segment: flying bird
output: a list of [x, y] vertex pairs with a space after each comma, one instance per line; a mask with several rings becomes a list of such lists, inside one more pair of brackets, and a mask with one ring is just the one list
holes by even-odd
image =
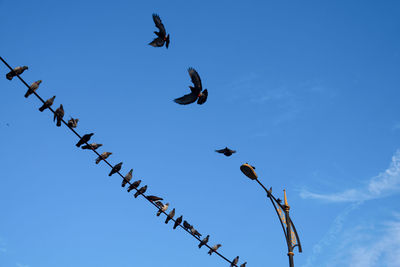
[[181, 224], [183, 217], [184, 216], [179, 216], [181, 217], [178, 217], [175, 221], [173, 228], [174, 229], [175, 229]]
[[232, 150], [227, 147], [226, 147], [223, 149], [215, 150], [215, 152], [223, 154], [228, 157], [237, 152], [234, 150]]
[[194, 229], [193, 225], [190, 230], [193, 235], [196, 236], [201, 237], [201, 234], [195, 229]]
[[173, 208], [171, 212], [167, 215], [167, 217], [165, 221], [165, 224], [168, 224], [169, 220], [170, 220], [174, 217], [175, 213], [175, 208]]
[[122, 187], [126, 187], [125, 186], [132, 178], [133, 169], [131, 169], [126, 175], [122, 181]]
[[222, 246], [221, 244], [217, 244], [213, 246], [208, 252], [209, 255], [212, 255], [212, 253], [218, 251], [216, 250]]
[[38, 81], [32, 83], [25, 95], [25, 98], [29, 97], [29, 95], [30, 95], [39, 88], [40, 83], [41, 85], [42, 80], [38, 80]]
[[185, 220], [183, 223], [183, 225], [186, 230], [189, 230], [194, 227], [191, 225]]
[[154, 47], [162, 47], [164, 44], [165, 43], [167, 49], [168, 49], [170, 41], [170, 37], [169, 33], [167, 36], [165, 28], [158, 14], [152, 14], [153, 20], [155, 24], [155, 26], [159, 29], [158, 33], [157, 31], [154, 31], [154, 32], [157, 36], [153, 41], [148, 44]]
[[182, 105], [185, 105], [193, 103], [197, 100], [197, 104], [201, 105], [205, 103], [207, 99], [208, 95], [208, 93], [207, 89], [202, 90], [202, 85], [200, 77], [196, 70], [190, 67], [188, 70], [192, 82], [194, 86], [189, 86], [191, 93], [185, 95], [179, 98], [174, 99], [175, 102]]
[[56, 126], [59, 127], [61, 126], [61, 122], [64, 116], [64, 111], [62, 103], [59, 108], [57, 108], [54, 114], [53, 120], [54, 122], [57, 118], [57, 121]]
[[87, 143], [94, 134], [95, 133], [89, 133], [91, 134], [86, 134], [83, 136], [82, 137], [78, 142], [76, 145], [78, 147], [80, 147], [82, 144]]
[[91, 149], [95, 150], [102, 146], [103, 144], [92, 143], [92, 144], [82, 146], [81, 148], [84, 149]]
[[142, 180], [138, 180], [134, 182], [129, 186], [129, 187], [127, 191], [128, 192], [129, 192], [134, 189], [135, 189], [140, 185], [141, 181]]
[[79, 119], [77, 118], [75, 119], [71, 117], [72, 118], [68, 121], [67, 125], [71, 128], [76, 128], [79, 121]]
[[102, 160], [104, 160], [108, 158], [112, 153], [113, 152], [103, 152], [96, 160], [96, 164], [97, 164]]
[[111, 176], [116, 173], [120, 171], [123, 163], [121, 162], [117, 164], [112, 168], [112, 169], [109, 174], [109, 176]]
[[134, 195], [135, 199], [136, 198], [141, 194], [145, 193], [147, 189], [147, 185], [146, 185], [142, 187], [138, 189], [138, 190]]
[[148, 200], [153, 202], [156, 201], [160, 201], [164, 199], [162, 198], [157, 196], [151, 195], [150, 195], [146, 197]]
[[234, 258], [230, 266], [231, 267], [233, 267], [237, 265], [239, 258], [239, 256], [238, 256]]
[[18, 75], [21, 75], [24, 71], [28, 69], [28, 67], [26, 66], [19, 66], [13, 69], [13, 70], [6, 74], [6, 78], [9, 80], [10, 80], [14, 79], [12, 78]]
[[168, 209], [169, 205], [169, 203], [167, 203], [164, 205], [158, 210], [157, 215], [158, 216], [160, 216], [161, 213], [166, 211]]
[[52, 97], [45, 101], [45, 102], [39, 109], [40, 112], [44, 112], [43, 111], [51, 106], [52, 106], [52, 105], [54, 101], [56, 96], [54, 96]]
[[208, 235], [202, 240], [201, 240], [200, 244], [197, 246], [200, 248], [204, 245], [206, 245], [208, 243], [209, 239], [210, 236]]

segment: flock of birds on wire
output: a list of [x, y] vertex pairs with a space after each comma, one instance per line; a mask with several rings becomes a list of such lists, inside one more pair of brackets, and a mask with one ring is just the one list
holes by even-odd
[[[202, 105], [207, 101], [208, 95], [207, 89], [203, 90], [201, 80], [199, 75], [195, 69], [190, 67], [188, 71], [194, 86], [189, 86], [191, 93], [185, 95], [174, 100], [177, 104], [185, 105], [193, 103], [197, 100], [197, 104]], [[160, 30], [154, 32], [157, 36], [149, 45], [156, 47], [161, 47], [165, 45], [168, 50], [171, 35], [167, 34], [165, 28], [160, 18], [156, 13], [152, 15], [155, 26]], [[136, 190], [134, 196], [136, 199], [139, 195], [143, 195], [147, 190], [147, 185], [139, 187], [142, 181], [138, 180], [130, 182], [133, 176], [133, 168], [124, 177], [121, 184], [123, 188], [129, 183], [128, 191]], [[157, 216], [163, 213], [167, 214], [165, 225], [175, 216], [175, 207], [168, 214], [166, 213], [169, 207], [169, 203], [162, 203], [163, 198], [153, 195], [144, 196], [158, 207]], [[82, 136], [82, 137], [75, 146], [95, 151], [103, 145], [96, 143], [87, 144], [95, 133], [90, 133]], [[173, 230], [182, 224], [184, 228], [194, 236], [200, 238], [202, 235], [189, 223], [180, 216], [174, 220]], [[54, 112], [53, 121], [56, 121], [56, 125], [60, 128], [65, 113], [62, 103]], [[29, 68], [26, 66], [18, 66], [5, 75], [7, 79], [11, 80], [16, 76], [20, 75]], [[28, 90], [25, 95], [26, 99], [37, 90], [42, 82], [42, 80], [38, 80], [30, 85]], [[56, 95], [45, 101], [39, 109], [40, 113], [49, 108], [53, 105]], [[237, 152], [226, 147], [215, 151], [228, 157]], [[102, 152], [95, 162], [98, 165], [102, 160], [106, 160], [113, 152]], [[79, 118], [71, 118], [66, 125], [72, 129], [78, 126]], [[121, 162], [112, 167], [109, 176], [120, 172], [123, 163]], [[217, 244], [210, 248], [207, 254], [211, 255], [223, 245]], [[208, 243], [210, 236], [208, 235], [201, 240], [198, 246], [200, 248]], [[230, 262], [231, 266], [237, 266], [239, 259], [239, 255]], [[244, 262], [239, 267], [245, 267], [248, 262]]]

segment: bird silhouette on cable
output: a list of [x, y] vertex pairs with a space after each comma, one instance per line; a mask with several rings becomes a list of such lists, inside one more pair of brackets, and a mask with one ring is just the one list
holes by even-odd
[[132, 176], [133, 170], [132, 168], [126, 175], [122, 181], [121, 187], [122, 186], [123, 187], [125, 187], [126, 184], [131, 181], [133, 174]]
[[80, 139], [76, 145], [78, 147], [79, 147], [83, 144], [87, 143], [94, 134], [95, 133], [91, 133], [83, 135], [81, 139]]
[[163, 205], [158, 211], [156, 215], [159, 216], [160, 216], [160, 214], [164, 212], [168, 209], [169, 205], [169, 203], [167, 203]]
[[208, 252], [209, 255], [212, 255], [212, 253], [217, 251], [219, 247], [220, 248], [222, 245], [221, 244], [217, 244], [213, 246]]
[[154, 31], [154, 32], [157, 36], [153, 41], [148, 44], [154, 47], [162, 47], [164, 44], [165, 43], [167, 49], [168, 49], [170, 41], [170, 37], [169, 33], [167, 36], [165, 28], [158, 14], [152, 14], [153, 20], [155, 24], [155, 26], [159, 29], [158, 33], [157, 31]]
[[99, 162], [108, 158], [112, 153], [113, 152], [103, 152], [96, 160], [96, 164], [99, 164]]
[[208, 235], [202, 240], [201, 241], [198, 246], [200, 248], [204, 245], [206, 245], [208, 243], [209, 239], [210, 236]]
[[239, 266], [241, 267], [246, 267], [247, 262], [244, 262], [244, 263]]
[[157, 201], [161, 201], [164, 199], [162, 198], [157, 196], [151, 195], [145, 197], [147, 198], [147, 199], [152, 202]]
[[112, 168], [112, 169], [109, 174], [109, 176], [111, 176], [116, 173], [120, 171], [123, 163], [121, 162], [117, 164]]
[[104, 144], [90, 143], [92, 144], [85, 145], [80, 148], [84, 149], [91, 149], [95, 150], [102, 146]]
[[39, 87], [39, 86], [42, 82], [42, 80], [38, 80], [38, 81], [32, 83], [24, 96], [26, 97], [24, 98], [27, 98], [36, 91]]
[[26, 66], [19, 66], [13, 69], [13, 70], [6, 74], [6, 78], [9, 80], [12, 80], [15, 76], [20, 75], [26, 70], [28, 70], [28, 67]]
[[134, 195], [135, 199], [136, 198], [141, 194], [145, 193], [147, 189], [147, 185], [146, 185], [142, 187], [138, 189], [138, 190]]
[[192, 226], [190, 230], [193, 235], [199, 237], [201, 237], [201, 234]]
[[79, 119], [77, 118], [75, 119], [71, 117], [72, 118], [68, 121], [67, 125], [71, 128], [76, 128], [79, 121]]
[[238, 256], [234, 258], [230, 266], [231, 267], [233, 267], [237, 265], [239, 258], [239, 256]]
[[190, 230], [193, 226], [190, 224], [185, 220], [183, 223], [183, 225], [186, 230]]
[[53, 121], [57, 120], [56, 125], [58, 127], [62, 126], [61, 125], [61, 122], [64, 116], [64, 111], [63, 106], [61, 103], [60, 107], [55, 110], [54, 114]]
[[215, 152], [220, 153], [228, 157], [237, 152], [234, 150], [232, 150], [227, 147], [226, 147], [223, 149], [215, 150]]
[[175, 208], [173, 208], [169, 214], [167, 216], [165, 222], [165, 224], [169, 224], [168, 223], [172, 218], [173, 220], [173, 218], [175, 214]]
[[175, 229], [181, 224], [183, 217], [182, 215], [176, 219], [174, 224], [173, 229]]
[[174, 102], [179, 103], [177, 104], [185, 105], [193, 103], [197, 100], [197, 104], [201, 105], [205, 103], [207, 99], [208, 95], [208, 93], [207, 89], [202, 90], [202, 85], [200, 77], [196, 70], [190, 67], [188, 70], [192, 82], [194, 86], [189, 86], [191, 93], [185, 95], [179, 98], [174, 99]]
[[46, 100], [44, 104], [39, 108], [39, 111], [42, 112], [46, 109], [52, 106], [52, 104], [53, 104], [56, 97], [57, 96], [54, 96]]
[[129, 192], [134, 189], [135, 189], [140, 185], [141, 181], [142, 180], [139, 180], [135, 181], [131, 184], [130, 185], [127, 191], [128, 192]]

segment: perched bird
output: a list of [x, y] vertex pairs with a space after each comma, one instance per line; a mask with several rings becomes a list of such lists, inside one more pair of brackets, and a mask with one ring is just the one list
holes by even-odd
[[52, 106], [52, 105], [54, 101], [56, 96], [54, 96], [52, 97], [45, 101], [45, 102], [39, 109], [40, 112], [44, 112], [43, 111], [51, 106]]
[[160, 201], [164, 199], [162, 198], [157, 196], [151, 195], [150, 195], [146, 197], [148, 200], [153, 202], [154, 201]]
[[231, 263], [230, 267], [233, 267], [237, 265], [239, 258], [239, 256], [235, 257]]
[[164, 43], [166, 44], [166, 48], [168, 49], [170, 41], [170, 37], [169, 33], [167, 36], [165, 28], [160, 18], [157, 14], [152, 14], [153, 20], [155, 24], [155, 25], [159, 30], [159, 32], [154, 31], [154, 32], [157, 36], [153, 41], [148, 44], [154, 47], [161, 47], [165, 44]]
[[129, 192], [134, 189], [135, 189], [140, 185], [141, 181], [142, 180], [138, 180], [134, 182], [129, 186], [129, 187], [127, 191], [128, 192]]
[[277, 201], [280, 205], [282, 202], [283, 201], [279, 198], [278, 197]]
[[178, 217], [175, 221], [173, 228], [174, 229], [175, 229], [181, 224], [183, 217], [184, 216], [179, 216], [181, 217]]
[[92, 144], [82, 146], [81, 148], [84, 149], [91, 149], [95, 150], [103, 145], [103, 144], [92, 143]]
[[39, 88], [40, 83], [41, 85], [42, 80], [38, 80], [38, 81], [32, 83], [25, 95], [25, 99], [26, 98]]
[[82, 144], [87, 143], [94, 134], [95, 133], [89, 133], [91, 134], [86, 134], [83, 136], [82, 137], [78, 142], [76, 145], [78, 147], [80, 147]]
[[161, 201], [157, 201], [154, 203], [158, 206], [156, 207], [162, 208], [163, 207], [163, 203]]
[[211, 253], [218, 251], [216, 250], [222, 246], [221, 244], [217, 244], [215, 245], [209, 250], [208, 254], [211, 255], [213, 254]]
[[190, 228], [191, 233], [195, 236], [201, 237], [201, 234], [195, 229], [194, 229], [193, 225], [191, 229]]
[[19, 66], [13, 69], [13, 70], [6, 74], [6, 78], [9, 80], [10, 80], [14, 79], [12, 78], [18, 75], [21, 75], [24, 71], [28, 69], [28, 67], [26, 66]]
[[138, 190], [134, 195], [135, 199], [136, 198], [141, 194], [145, 193], [147, 189], [147, 185], [146, 185], [142, 187], [138, 189]]
[[193, 228], [193, 226], [191, 225], [185, 220], [183, 223], [184, 228], [187, 230], [189, 230]]
[[174, 217], [175, 213], [175, 208], [173, 208], [171, 212], [167, 215], [167, 217], [165, 221], [165, 223], [166, 225], [169, 221], [170, 220]]
[[131, 169], [126, 175], [122, 181], [122, 187], [126, 187], [124, 186], [132, 179], [132, 175], [133, 169]]
[[57, 118], [57, 121], [56, 126], [60, 127], [61, 126], [61, 122], [64, 116], [64, 111], [62, 103], [59, 108], [57, 108], [54, 114], [53, 120], [54, 122]]
[[160, 216], [161, 213], [166, 211], [168, 209], [169, 205], [169, 203], [167, 203], [164, 205], [158, 210], [157, 215], [158, 216]]
[[226, 147], [223, 149], [215, 150], [215, 152], [223, 154], [228, 157], [230, 156], [234, 153], [236, 153], [236, 151], [234, 150], [232, 150], [227, 147]]
[[76, 128], [79, 121], [79, 119], [77, 118], [75, 119], [71, 117], [72, 118], [68, 121], [67, 125], [71, 128]]
[[239, 266], [241, 267], [246, 267], [247, 262], [244, 262], [244, 263]]
[[198, 99], [197, 104], [201, 105], [205, 103], [207, 99], [208, 95], [208, 93], [207, 89], [202, 90], [202, 85], [200, 77], [196, 70], [190, 67], [188, 70], [191, 80], [195, 87], [189, 86], [191, 93], [185, 95], [179, 98], [174, 99], [175, 102], [182, 105], [185, 105], [193, 103]]
[[109, 174], [109, 176], [111, 176], [116, 173], [120, 171], [123, 163], [121, 162], [117, 164], [112, 168], [112, 169]]
[[204, 245], [208, 243], [209, 239], [210, 236], [208, 234], [200, 243], [198, 246], [200, 248]]
[[97, 164], [102, 160], [104, 160], [108, 158], [112, 153], [113, 152], [103, 152], [96, 160], [96, 164]]

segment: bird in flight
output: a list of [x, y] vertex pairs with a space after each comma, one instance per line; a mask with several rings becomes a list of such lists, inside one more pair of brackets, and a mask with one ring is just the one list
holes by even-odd
[[179, 98], [174, 99], [174, 102], [179, 103], [177, 104], [185, 105], [193, 103], [197, 100], [197, 104], [201, 105], [205, 103], [207, 99], [208, 95], [208, 93], [207, 89], [202, 90], [202, 85], [200, 77], [196, 70], [194, 68], [190, 67], [188, 70], [192, 82], [194, 86], [189, 86], [191, 93], [185, 95]]
[[236, 153], [236, 151], [234, 150], [232, 150], [227, 147], [226, 147], [223, 149], [215, 150], [215, 152], [223, 154], [228, 157], [230, 156], [234, 153]]
[[157, 36], [153, 41], [148, 44], [154, 47], [162, 47], [164, 44], [165, 43], [167, 49], [168, 49], [170, 41], [170, 37], [169, 33], [167, 36], [165, 28], [159, 16], [160, 15], [154, 14], [152, 16], [156, 27], [160, 30], [158, 31], [159, 32], [155, 31], [154, 32]]

